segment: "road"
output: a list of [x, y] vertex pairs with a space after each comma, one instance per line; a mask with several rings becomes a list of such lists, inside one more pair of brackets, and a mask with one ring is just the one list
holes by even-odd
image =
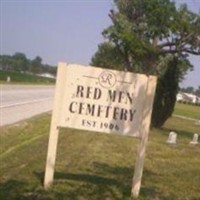
[[49, 111], [52, 109], [55, 87], [53, 86], [43, 86], [23, 85], [0, 85], [0, 126], [2, 126], [15, 123], [21, 120], [26, 119], [38, 114]]

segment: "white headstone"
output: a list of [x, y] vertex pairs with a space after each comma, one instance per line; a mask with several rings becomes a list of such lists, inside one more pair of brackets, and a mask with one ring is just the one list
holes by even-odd
[[7, 80], [5, 81], [10, 82], [11, 80], [10, 76], [7, 76]]
[[176, 144], [177, 135], [178, 134], [172, 131], [169, 133], [169, 136], [167, 140], [167, 143], [172, 144]]
[[200, 120], [196, 120], [195, 123], [195, 125], [200, 126]]
[[192, 141], [189, 143], [194, 145], [197, 144], [198, 144], [198, 139], [199, 135], [196, 133], [194, 133]]

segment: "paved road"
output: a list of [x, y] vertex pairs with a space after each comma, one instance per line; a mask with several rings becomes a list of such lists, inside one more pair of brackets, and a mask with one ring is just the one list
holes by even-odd
[[0, 85], [0, 126], [11, 124], [38, 114], [49, 111], [52, 109], [53, 99], [55, 87], [53, 86], [43, 86], [11, 85]]

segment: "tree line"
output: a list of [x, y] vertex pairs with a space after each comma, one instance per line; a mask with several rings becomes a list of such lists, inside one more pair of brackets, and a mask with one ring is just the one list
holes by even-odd
[[185, 88], [180, 88], [180, 91], [187, 93], [195, 94], [196, 95], [200, 97], [200, 87], [199, 85], [197, 89], [193, 88], [195, 87], [190, 86]]
[[8, 70], [22, 72], [36, 74], [45, 73], [49, 73], [53, 75], [57, 74], [56, 73], [56, 68], [57, 67], [46, 64], [43, 64], [42, 62], [42, 58], [39, 56], [37, 56], [33, 59], [31, 59], [27, 58], [25, 54], [23, 53], [18, 52], [13, 55], [0, 55], [0, 69], [4, 70]]
[[158, 76], [158, 82], [154, 101], [152, 117], [152, 125], [156, 127], [162, 126], [167, 119], [172, 115], [175, 105], [177, 92], [179, 91], [179, 83], [183, 78], [187, 71], [192, 69], [193, 67], [189, 59], [190, 54], [198, 56], [200, 55], [200, 15], [189, 10], [186, 4], [182, 4], [180, 7], [176, 6], [175, 2], [171, 0], [114, 0], [115, 7], [109, 14], [112, 24], [102, 32], [105, 39], [104, 43], [100, 43], [97, 51], [92, 58], [91, 63], [92, 65], [122, 70], [139, 73], [150, 74]]

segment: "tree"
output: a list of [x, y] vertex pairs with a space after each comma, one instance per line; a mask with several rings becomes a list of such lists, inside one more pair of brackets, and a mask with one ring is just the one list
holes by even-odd
[[113, 47], [117, 53], [116, 55], [120, 55], [120, 63], [124, 69], [129, 71], [150, 74], [158, 75], [158, 82], [154, 104], [152, 118], [152, 124], [155, 126], [160, 127], [172, 113], [176, 99], [176, 95], [178, 90], [178, 83], [192, 66], [188, 59], [189, 54], [200, 55], [200, 16], [188, 10], [186, 5], [182, 5], [179, 9], [176, 8], [175, 3], [168, 0], [115, 0], [116, 9], [111, 11], [109, 15], [112, 21], [112, 25], [103, 31], [103, 35]]
[[195, 92], [196, 95], [200, 97], [200, 87], [199, 85]]
[[10, 70], [22, 72], [31, 72], [36, 74], [39, 73], [49, 73], [55, 76], [56, 74], [57, 68], [54, 66], [53, 66], [46, 64], [42, 64], [42, 58], [38, 56], [37, 56], [32, 60], [27, 58], [25, 54], [18, 52], [11, 56], [9, 55], [0, 55], [0, 69], [5, 70]]
[[4, 70], [10, 70], [14, 67], [12, 67], [13, 65], [13, 61], [11, 56], [7, 55], [0, 55], [0, 67]]
[[106, 42], [104, 43], [103, 43], [98, 46], [98, 50], [93, 57], [92, 56], [91, 63], [92, 65], [101, 67], [106, 68], [113, 68], [121, 70], [123, 69], [121, 64], [123, 59], [120, 55], [115, 47], [115, 46], [112, 45], [112, 43]]
[[195, 92], [194, 87], [190, 86], [188, 87], [180, 89], [184, 92], [189, 93], [194, 93]]
[[193, 88], [195, 87], [189, 86], [185, 88], [181, 88], [180, 91], [188, 93], [196, 94], [194, 95], [200, 96], [200, 87], [199, 85], [197, 89]]
[[31, 62], [31, 71], [36, 74], [40, 73], [42, 69], [41, 70], [42, 66], [42, 58], [38, 56], [36, 56], [35, 59], [34, 58]]
[[23, 53], [18, 52], [16, 53], [12, 56], [12, 61], [13, 61], [12, 65], [16, 71], [28, 71], [29, 63], [28, 59], [27, 59], [25, 54]]

